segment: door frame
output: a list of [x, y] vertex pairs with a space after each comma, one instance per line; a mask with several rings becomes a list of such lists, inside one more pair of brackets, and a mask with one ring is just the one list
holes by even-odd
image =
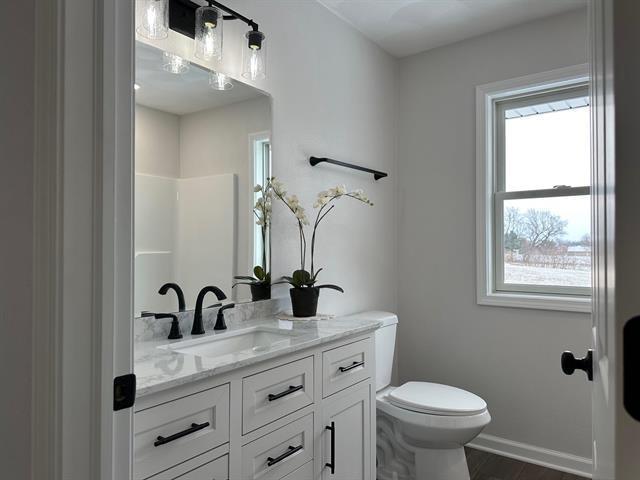
[[34, 306], [32, 416], [32, 477], [71, 480], [131, 479], [132, 409], [113, 413], [113, 377], [133, 372], [132, 327], [132, 269], [133, 73], [133, 1], [111, 0], [36, 0], [35, 83], [36, 109], [34, 171]]

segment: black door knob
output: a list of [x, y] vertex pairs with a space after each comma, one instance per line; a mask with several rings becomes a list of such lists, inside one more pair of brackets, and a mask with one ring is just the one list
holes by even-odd
[[582, 370], [586, 372], [589, 381], [593, 381], [593, 350], [589, 349], [585, 358], [576, 358], [572, 352], [568, 351], [563, 352], [561, 358], [561, 365], [563, 373], [567, 375], [572, 375], [577, 370]]

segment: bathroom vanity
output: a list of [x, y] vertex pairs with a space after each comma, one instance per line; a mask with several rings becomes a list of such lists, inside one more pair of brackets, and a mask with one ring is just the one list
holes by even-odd
[[356, 315], [323, 321], [293, 322], [272, 319], [234, 322], [225, 333], [208, 334], [198, 338], [191, 337], [178, 341], [156, 340], [139, 343], [136, 347], [136, 370], [138, 389], [134, 419], [134, 479], [179, 479], [183, 480], [268, 479], [307, 480], [319, 478], [353, 480], [373, 478], [375, 470], [375, 387], [374, 331], [380, 326], [378, 321]]

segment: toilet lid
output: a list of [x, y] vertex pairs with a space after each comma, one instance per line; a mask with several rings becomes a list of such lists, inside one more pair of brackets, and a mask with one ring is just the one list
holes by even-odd
[[460, 416], [465, 416], [483, 413], [487, 407], [486, 402], [477, 395], [455, 387], [440, 384], [424, 382], [409, 382], [393, 390], [387, 395], [390, 403], [405, 409], [433, 415]]

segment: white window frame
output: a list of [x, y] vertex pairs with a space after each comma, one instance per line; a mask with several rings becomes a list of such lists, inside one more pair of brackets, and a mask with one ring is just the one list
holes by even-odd
[[[253, 191], [253, 187], [257, 184], [264, 184], [265, 178], [272, 176], [271, 147], [271, 131], [260, 132], [249, 134], [249, 156], [250, 162], [249, 169], [251, 178], [250, 199], [250, 204], [252, 211], [249, 220], [249, 231], [251, 232], [249, 244], [249, 254], [250, 270], [252, 271], [254, 266], [261, 263], [261, 238], [260, 230], [256, 225], [256, 219], [253, 213], [253, 207], [259, 195]], [[265, 144], [269, 144], [269, 155], [266, 159], [263, 151]]]
[[[530, 198], [530, 193], [522, 192], [511, 192], [497, 193], [499, 183], [496, 141], [499, 134], [495, 113], [498, 103], [507, 99], [546, 93], [552, 90], [569, 89], [589, 84], [589, 69], [587, 63], [533, 75], [497, 82], [476, 87], [476, 235], [477, 257], [477, 304], [485, 305], [581, 312], [591, 312], [591, 296], [583, 289], [568, 289], [562, 293], [543, 293], [541, 288], [537, 287], [528, 292], [526, 287], [515, 291], [506, 291], [497, 281], [496, 270], [501, 262], [496, 261], [502, 248], [501, 239], [498, 239], [496, 224], [503, 218], [493, 195], [501, 195], [503, 199], [516, 198], [523, 195]], [[552, 189], [548, 191], [538, 190], [540, 197], [557, 196], [558, 191]], [[589, 194], [588, 188], [572, 188], [570, 194], [579, 195]]]

